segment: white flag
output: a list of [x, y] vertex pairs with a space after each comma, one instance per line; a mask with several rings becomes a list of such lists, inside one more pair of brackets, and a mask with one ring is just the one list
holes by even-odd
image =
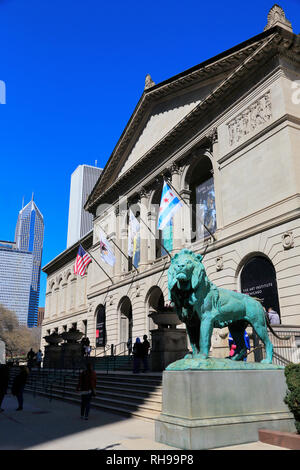
[[128, 238], [128, 256], [132, 257], [134, 252], [134, 248], [137, 242], [137, 237], [139, 233], [140, 229], [140, 224], [130, 209], [129, 211], [129, 217]]
[[115, 264], [115, 256], [111, 246], [107, 239], [105, 234], [100, 227], [100, 255], [102, 260], [106, 263], [112, 266]]

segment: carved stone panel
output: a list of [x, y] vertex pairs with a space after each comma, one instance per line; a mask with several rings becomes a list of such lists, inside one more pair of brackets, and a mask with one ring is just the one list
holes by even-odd
[[270, 90], [266, 93], [233, 119], [227, 123], [229, 136], [229, 145], [232, 146], [239, 144], [263, 128], [272, 118], [272, 108], [270, 92]]
[[287, 250], [291, 248], [293, 248], [294, 244], [294, 239], [293, 232], [289, 231], [286, 231], [282, 236], [282, 244], [284, 249]]

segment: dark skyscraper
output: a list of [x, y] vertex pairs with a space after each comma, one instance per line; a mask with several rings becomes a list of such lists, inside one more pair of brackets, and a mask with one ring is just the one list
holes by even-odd
[[19, 213], [15, 234], [15, 242], [18, 250], [24, 250], [33, 253], [33, 260], [32, 275], [30, 293], [27, 324], [30, 327], [37, 326], [40, 283], [41, 263], [44, 232], [44, 224], [43, 217], [32, 198], [32, 199]]

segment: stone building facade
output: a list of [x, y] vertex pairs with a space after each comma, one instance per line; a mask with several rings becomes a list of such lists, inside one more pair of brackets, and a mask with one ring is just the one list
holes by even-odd
[[[300, 325], [300, 165], [299, 161], [300, 135], [300, 37], [292, 32], [292, 28], [279, 6], [275, 5], [268, 15], [268, 23], [264, 32], [211, 59], [157, 85], [147, 76], [144, 91], [132, 115], [89, 198], [84, 208], [94, 215], [93, 230], [80, 241], [111, 277], [112, 282], [95, 262], [90, 263], [87, 274], [82, 278], [72, 273], [79, 242], [73, 245], [43, 268], [48, 275], [45, 312], [42, 337], [56, 329], [61, 332], [74, 323], [89, 336], [92, 344], [96, 344], [97, 314], [105, 305], [106, 319], [106, 344], [118, 345], [127, 341], [128, 336], [137, 337], [149, 332], [152, 327], [148, 315], [151, 309], [158, 309], [168, 299], [167, 282], [168, 254], [162, 253], [160, 242], [155, 239], [158, 208], [164, 178], [168, 178], [174, 188], [186, 203], [173, 217], [172, 254], [185, 247], [199, 253], [205, 253], [204, 264], [209, 277], [217, 286], [245, 292], [249, 289], [259, 298], [265, 287], [273, 283], [274, 304], [280, 312], [282, 325]], [[100, 259], [99, 227], [127, 254], [128, 208], [133, 208], [144, 223], [140, 223], [140, 257], [137, 269], [133, 269], [127, 258], [115, 247], [116, 264], [111, 268]], [[197, 237], [197, 220], [192, 209], [195, 205], [195, 190], [208, 181], [214, 190], [214, 205], [216, 228], [212, 236]], [[252, 260], [252, 272], [259, 271], [261, 275], [258, 285], [243, 284], [243, 272]], [[262, 267], [265, 263], [273, 274], [272, 283]], [[220, 331], [214, 333], [215, 344], [219, 342]]]

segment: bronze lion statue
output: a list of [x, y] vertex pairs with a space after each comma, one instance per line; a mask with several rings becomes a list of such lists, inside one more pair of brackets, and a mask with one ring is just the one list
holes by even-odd
[[[237, 347], [233, 360], [241, 360], [247, 352], [244, 341], [244, 330], [250, 323], [265, 346], [266, 358], [261, 362], [272, 363], [273, 347], [268, 335], [267, 324], [264, 310], [260, 302], [244, 294], [217, 287], [208, 278], [202, 260], [202, 256], [184, 248], [172, 258], [168, 273], [168, 287], [170, 300], [174, 303], [176, 312], [179, 317], [186, 325], [187, 330], [194, 357], [207, 358], [210, 350], [213, 328], [222, 328], [227, 326]], [[273, 334], [277, 336], [271, 328]]]

